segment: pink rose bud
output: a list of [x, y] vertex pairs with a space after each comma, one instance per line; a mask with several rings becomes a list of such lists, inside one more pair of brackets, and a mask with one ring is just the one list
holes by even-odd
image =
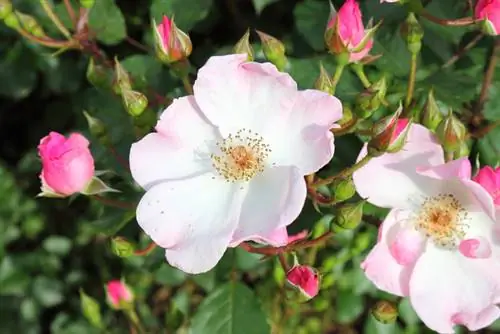
[[313, 268], [308, 266], [302, 265], [296, 265], [288, 271], [287, 276], [287, 282], [300, 291], [307, 301], [308, 300], [316, 296], [319, 292], [320, 280], [318, 272]]
[[500, 205], [500, 166], [495, 169], [489, 166], [486, 166], [479, 170], [478, 174], [472, 179], [481, 185], [493, 198], [495, 205]]
[[116, 309], [123, 309], [129, 307], [133, 302], [134, 296], [131, 290], [123, 281], [117, 280], [113, 280], [108, 282], [106, 286], [106, 290], [107, 300], [110, 306]]
[[88, 147], [90, 142], [81, 134], [75, 133], [71, 134], [67, 139], [62, 135], [56, 132], [50, 132], [48, 136], [42, 138], [38, 147], [39, 152], [42, 162], [42, 171], [40, 176], [42, 183], [42, 192], [45, 194], [50, 194], [63, 197], [71, 195], [75, 193], [83, 191], [93, 178], [94, 172], [94, 160]]
[[153, 21], [154, 27], [155, 45], [158, 58], [165, 63], [172, 63], [187, 58], [191, 54], [192, 48], [192, 44], [188, 35], [176, 27], [173, 19], [169, 19], [167, 16], [163, 16], [162, 22], [158, 25]]
[[479, 0], [476, 5], [475, 10], [475, 20], [483, 20], [483, 31], [490, 35], [500, 35], [500, 0]]
[[337, 55], [348, 55], [348, 63], [356, 62], [365, 57], [369, 52], [373, 45], [373, 41], [372, 37], [377, 27], [365, 30], [362, 19], [362, 15], [357, 0], [347, 0], [336, 14], [334, 7], [332, 11], [325, 33], [325, 41], [328, 48], [331, 53]]

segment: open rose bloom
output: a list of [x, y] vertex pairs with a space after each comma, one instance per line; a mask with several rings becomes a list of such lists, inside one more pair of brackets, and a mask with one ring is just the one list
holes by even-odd
[[256, 240], [276, 245], [287, 244], [286, 228], [301, 212], [306, 196], [305, 175], [313, 173], [330, 161], [334, 151], [333, 136], [329, 130], [342, 115], [340, 102], [333, 96], [314, 90], [298, 91], [296, 84], [288, 74], [279, 72], [273, 64], [246, 62], [246, 55], [213, 56], [199, 71], [194, 87], [194, 95], [177, 99], [163, 112], [154, 133], [149, 134], [131, 147], [130, 165], [133, 178], [147, 191], [137, 207], [137, 221], [154, 242], [166, 249], [166, 257], [169, 263], [189, 273], [200, 273], [212, 269], [228, 248], [247, 240]]
[[[467, 158], [444, 163], [442, 150], [428, 130], [419, 125], [412, 125], [408, 134], [408, 141], [401, 151], [372, 159], [367, 165], [354, 174], [354, 181], [360, 195], [375, 205], [391, 209], [380, 229], [379, 240], [362, 265], [368, 278], [380, 289], [401, 296], [408, 296], [413, 307], [424, 323], [430, 328], [441, 333], [454, 333], [454, 325], [463, 325], [473, 331], [487, 326], [500, 317], [500, 260], [500, 240], [493, 196], [482, 186], [471, 179], [471, 166]], [[360, 154], [359, 159], [366, 155], [366, 146]]]

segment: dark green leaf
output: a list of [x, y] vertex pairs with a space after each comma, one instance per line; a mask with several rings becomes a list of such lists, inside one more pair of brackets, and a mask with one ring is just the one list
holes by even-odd
[[115, 0], [97, 0], [89, 13], [89, 25], [92, 31], [96, 33], [98, 40], [106, 44], [113, 45], [118, 43], [124, 39], [127, 34], [124, 16], [121, 11], [115, 3]]
[[363, 297], [355, 294], [349, 290], [344, 291], [340, 291], [336, 299], [336, 320], [340, 323], [344, 324], [352, 322], [359, 316], [360, 316], [364, 309]]
[[276, 2], [280, 0], [252, 0], [254, 7], [258, 15], [259, 14], [260, 14], [264, 8], [270, 4], [271, 4]]
[[153, 0], [152, 4], [150, 8], [151, 15], [158, 24], [161, 20], [163, 15], [166, 15], [170, 17], [174, 17], [176, 25], [181, 29], [187, 33], [200, 21], [207, 17], [211, 9], [213, 0]]
[[312, 0], [308, 0], [298, 4], [295, 8], [294, 13], [296, 24], [296, 28], [301, 35], [314, 50], [321, 51], [325, 50], [324, 33], [327, 23], [330, 11], [328, 1], [320, 2]]

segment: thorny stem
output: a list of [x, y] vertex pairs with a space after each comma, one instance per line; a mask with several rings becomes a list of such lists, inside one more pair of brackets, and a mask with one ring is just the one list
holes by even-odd
[[69, 0], [64, 0], [64, 5], [65, 3], [66, 10], [72, 22], [76, 29], [77, 18], [74, 10]]
[[408, 81], [408, 85], [406, 98], [405, 103], [405, 107], [409, 107], [413, 99], [413, 95], [415, 86], [416, 73], [417, 65], [417, 58], [418, 54], [416, 53], [412, 53], [411, 56], [411, 60], [410, 73]]
[[22, 29], [17, 29], [18, 32], [24, 37], [34, 42], [50, 48], [59, 48], [57, 49], [66, 48], [70, 48], [75, 47], [75, 46], [74, 42], [70, 41], [60, 41], [49, 39], [34, 36]]
[[311, 184], [311, 187], [316, 188], [323, 185], [327, 185], [333, 182], [334, 180], [347, 177], [351, 175], [356, 171], [367, 164], [371, 159], [372, 157], [369, 155], [367, 155], [364, 157], [354, 165], [343, 170], [337, 174], [326, 178], [325, 179], [321, 179]]
[[265, 247], [255, 247], [245, 242], [241, 243], [239, 246], [248, 252], [257, 254], [268, 255], [276, 255], [290, 252], [315, 246], [327, 241], [332, 235], [333, 237], [333, 232], [330, 231], [325, 233], [317, 238], [310, 240], [303, 240], [288, 244], [284, 246], [278, 247], [273, 247], [269, 246]]
[[[354, 71], [366, 89], [371, 88], [372, 84], [366, 75], [365, 71], [364, 70], [364, 65], [359, 63], [356, 63], [351, 66]], [[384, 98], [381, 99], [381, 103], [386, 107], [389, 105], [384, 96]]]
[[459, 58], [463, 56], [466, 52], [473, 48], [484, 36], [484, 34], [480, 33], [479, 33], [467, 44], [461, 49], [456, 52], [441, 68], [444, 69], [449, 67], [459, 60]]
[[92, 198], [106, 205], [118, 208], [125, 209], [133, 209], [137, 206], [134, 204], [129, 202], [125, 202], [118, 200], [108, 198], [98, 195], [92, 195]]
[[53, 23], [66, 38], [71, 39], [71, 35], [64, 25], [60, 20], [58, 16], [55, 14], [47, 0], [40, 0], [40, 4], [41, 4], [48, 17], [50, 18]]
[[467, 17], [453, 20], [451, 19], [442, 19], [434, 16], [428, 12], [424, 10], [420, 10], [418, 14], [430, 21], [444, 26], [467, 26], [472, 24], [476, 21], [471, 17]]
[[343, 72], [345, 68], [345, 65], [341, 64], [336, 67], [335, 72], [332, 78], [332, 95], [335, 94], [336, 89], [341, 77]]
[[476, 115], [480, 114], [486, 101], [488, 94], [489, 89], [494, 76], [495, 70], [496, 65], [499, 57], [500, 57], [500, 39], [496, 39], [492, 52], [490, 56], [488, 66], [485, 73], [480, 94], [478, 101], [474, 110]]
[[157, 245], [153, 242], [152, 242], [145, 248], [140, 250], [136, 250], [134, 251], [134, 255], [139, 256], [143, 256], [148, 254], [153, 250], [155, 249]]

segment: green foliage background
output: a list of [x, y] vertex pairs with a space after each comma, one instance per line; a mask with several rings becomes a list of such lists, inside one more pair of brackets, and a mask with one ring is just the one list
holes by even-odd
[[[376, 238], [376, 225], [385, 212], [372, 207], [366, 212], [375, 218], [353, 231], [341, 231], [318, 253], [316, 265], [324, 276], [320, 296], [303, 305], [287, 299], [284, 292], [284, 273], [274, 260], [262, 260], [240, 249], [230, 249], [215, 269], [203, 275], [189, 276], [166, 264], [161, 250], [157, 249], [146, 257], [119, 258], [110, 252], [109, 237], [117, 233], [145, 247], [149, 241], [141, 236], [132, 212], [104, 207], [83, 197], [67, 200], [34, 199], [39, 190], [39, 163], [35, 153], [38, 140], [50, 131], [67, 132], [77, 130], [90, 137], [81, 111], [86, 110], [110, 125], [110, 136], [120, 155], [128, 156], [128, 148], [135, 139], [129, 118], [117, 97], [91, 86], [84, 77], [89, 57], [73, 50], [53, 58], [52, 51], [27, 41], [0, 23], [0, 333], [99, 333], [82, 315], [78, 290], [82, 288], [99, 301], [104, 320], [111, 333], [128, 332], [126, 317], [106, 307], [103, 283], [122, 276], [135, 290], [140, 315], [152, 333], [229, 333], [248, 334], [283, 333], [424, 333], [429, 331], [420, 323], [408, 302], [380, 292], [364, 277], [359, 265]], [[116, 55], [133, 77], [135, 89], [146, 91], [150, 89], [170, 98], [185, 94], [180, 82], [149, 53], [134, 48], [126, 40], [127, 35], [151, 47], [150, 17], [160, 20], [162, 14], [174, 15], [179, 27], [190, 34], [193, 42], [192, 64], [199, 68], [210, 55], [228, 53], [249, 26], [278, 37], [286, 43], [290, 64], [289, 71], [302, 88], [311, 87], [319, 73], [320, 60], [332, 74], [336, 63], [324, 50], [323, 33], [329, 10], [328, 1], [314, 0], [97, 0], [89, 18], [90, 27], [108, 56]], [[452, 108], [469, 124], [470, 130], [500, 119], [500, 67], [496, 72], [483, 113], [485, 120], [478, 124], [468, 122], [471, 109], [479, 94], [483, 74], [494, 40], [486, 37], [449, 68], [442, 66], [479, 33], [469, 28], [445, 28], [423, 20], [425, 35], [417, 76], [417, 108], [422, 106], [431, 87], [442, 106]], [[365, 19], [385, 20], [377, 35], [372, 54], [382, 54], [381, 58], [368, 67], [368, 75], [373, 81], [385, 74], [390, 83], [387, 99], [393, 103], [405, 96], [410, 56], [397, 28], [406, 15], [404, 9], [396, 5], [381, 5], [378, 0], [364, 0], [362, 4]], [[117, 173], [108, 181], [125, 192], [121, 195], [128, 200], [139, 200], [141, 191], [131, 187], [131, 177], [95, 139], [92, 148], [98, 169], [112, 169]], [[483, 164], [497, 165], [500, 154], [500, 131], [498, 127], [479, 140], [472, 142], [471, 159], [478, 157]], [[325, 173], [353, 163], [362, 142], [353, 135], [336, 139], [336, 156]], [[291, 226], [291, 233], [307, 228], [319, 236], [332, 218], [327, 209], [323, 217], [308, 204], [298, 221]], [[386, 325], [376, 322], [368, 310], [378, 299], [391, 300], [399, 304], [400, 317], [397, 323]], [[439, 18], [464, 17], [466, 1], [438, 0], [428, 2], [427, 9]], [[15, 8], [35, 16], [51, 36], [59, 36], [36, 0], [13, 0]], [[337, 90], [337, 97], [350, 103], [363, 88], [353, 72], [346, 71]], [[69, 22], [61, 2], [52, 0], [65, 23]], [[257, 39], [252, 36], [258, 60], [264, 60]], [[490, 330], [500, 330], [498, 321]], [[299, 254], [306, 263], [307, 255]]]

